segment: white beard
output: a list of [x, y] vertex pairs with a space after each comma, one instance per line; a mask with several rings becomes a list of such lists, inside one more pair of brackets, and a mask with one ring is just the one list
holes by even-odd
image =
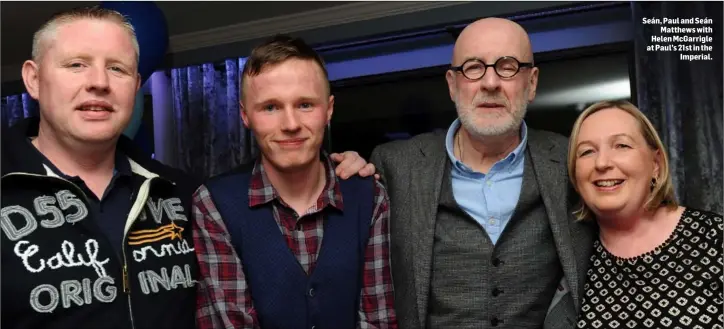
[[[524, 119], [527, 109], [528, 102], [526, 97], [528, 94], [528, 87], [521, 96], [512, 107], [506, 99], [504, 102], [505, 107], [511, 112], [499, 113], [476, 113], [475, 105], [482, 102], [480, 97], [476, 97], [470, 104], [463, 104], [456, 95], [454, 101], [458, 116], [463, 127], [470, 133], [477, 137], [501, 136], [510, 133], [519, 129]], [[502, 97], [496, 97], [495, 101], [503, 101]], [[488, 97], [489, 100], [494, 97]]]

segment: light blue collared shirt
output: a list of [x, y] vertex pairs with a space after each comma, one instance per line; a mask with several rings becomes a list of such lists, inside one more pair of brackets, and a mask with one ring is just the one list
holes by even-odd
[[495, 163], [487, 174], [476, 172], [458, 160], [454, 154], [454, 136], [461, 125], [459, 119], [456, 119], [449, 128], [446, 137], [446, 149], [449, 157], [452, 162], [452, 183], [454, 197], [459, 206], [482, 226], [490, 238], [493, 244], [495, 244], [509, 221], [518, 202], [523, 178], [524, 164], [525, 157], [523, 152], [527, 144], [527, 126], [524, 121], [521, 126], [521, 142], [509, 155]]

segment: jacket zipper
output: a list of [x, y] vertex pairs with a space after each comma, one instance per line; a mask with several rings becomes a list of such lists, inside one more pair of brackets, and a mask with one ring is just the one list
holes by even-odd
[[142, 183], [135, 201], [129, 214], [124, 230], [122, 250], [123, 260], [123, 290], [127, 297], [129, 312], [131, 323], [131, 328], [135, 329], [132, 307], [130, 281], [128, 271], [128, 263], [126, 253], [126, 241], [128, 232], [139, 215], [143, 208], [143, 205], [146, 201], [148, 197], [150, 187], [149, 186], [151, 182], [154, 178], [148, 178]]
[[[131, 219], [131, 223], [127, 222], [124, 231], [123, 241], [121, 246], [123, 257], [122, 271], [123, 273], [122, 284], [124, 292], [127, 296], [129, 315], [132, 329], [135, 329], [132, 307], [130, 289], [130, 284], [127, 266], [126, 247], [125, 249], [128, 228], [130, 228], [142, 209], [142, 203], [139, 208], [137, 205], [138, 200], [143, 200], [144, 203], [147, 198], [150, 182], [154, 178], [148, 178], [142, 185], [140, 189], [139, 194], [132, 208], [132, 213], [128, 214]], [[25, 173], [10, 173], [1, 177], [4, 178], [10, 176], [30, 176], [60, 180], [67, 183], [83, 196], [85, 204], [88, 204], [88, 198], [84, 191], [72, 182], [59, 176], [53, 176]]]
[[124, 228], [124, 234], [122, 242], [122, 246], [123, 268], [122, 266], [123, 276], [122, 280], [123, 284], [123, 292], [127, 295], [127, 300], [130, 320], [132, 329], [135, 329], [131, 298], [130, 279], [129, 281], [128, 270], [126, 252], [126, 231]]

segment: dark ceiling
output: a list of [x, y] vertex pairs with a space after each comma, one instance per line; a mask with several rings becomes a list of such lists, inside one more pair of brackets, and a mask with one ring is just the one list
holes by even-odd
[[[347, 4], [351, 2], [331, 1], [213, 1], [168, 2], [160, 1], [156, 3], [166, 16], [170, 35], [177, 35], [268, 18]], [[2, 1], [0, 5], [0, 27], [1, 47], [0, 57], [3, 65], [20, 63], [30, 56], [33, 34], [45, 20], [57, 12], [76, 7], [96, 4], [100, 2], [80, 1], [54, 2], [46, 1], [27, 1], [13, 2]]]

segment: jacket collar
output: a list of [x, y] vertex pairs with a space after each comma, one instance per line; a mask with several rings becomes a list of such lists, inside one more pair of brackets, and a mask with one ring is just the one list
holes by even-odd
[[[40, 119], [36, 117], [24, 119], [9, 128], [3, 130], [2, 135], [2, 166], [1, 170], [3, 175], [13, 172], [24, 172], [45, 175], [47, 171], [45, 166], [52, 168], [53, 172], [58, 170], [51, 164], [48, 166], [48, 161], [29, 141], [29, 139], [38, 135]], [[126, 159], [126, 157], [142, 167], [146, 168], [152, 160], [146, 155], [127, 136], [121, 135], [116, 145], [116, 169], [122, 174], [128, 174], [132, 173], [132, 165]]]

